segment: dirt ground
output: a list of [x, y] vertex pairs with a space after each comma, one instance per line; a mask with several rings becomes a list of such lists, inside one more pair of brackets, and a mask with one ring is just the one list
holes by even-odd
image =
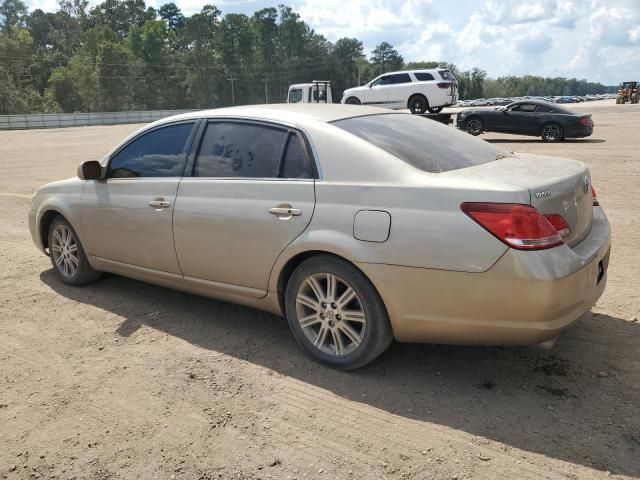
[[30, 194], [43, 183], [73, 175], [80, 160], [99, 158], [136, 125], [0, 132], [0, 478], [117, 479], [374, 479], [567, 478], [640, 477], [640, 224], [638, 192], [640, 185], [640, 105], [591, 105], [596, 131], [591, 138], [548, 145], [535, 138], [491, 134], [483, 136], [507, 149], [577, 158], [589, 164], [597, 192], [613, 226], [613, 246], [607, 290], [594, 309], [559, 339], [552, 351], [533, 348], [482, 348], [396, 344], [375, 363], [352, 373], [335, 372], [309, 361], [297, 347], [283, 319], [246, 308], [180, 293], [112, 275], [83, 289], [64, 286], [54, 276], [49, 261], [32, 245], [26, 222]]

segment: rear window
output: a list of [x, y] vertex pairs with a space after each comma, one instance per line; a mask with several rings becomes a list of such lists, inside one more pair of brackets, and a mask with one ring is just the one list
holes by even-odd
[[409, 114], [382, 114], [350, 118], [333, 122], [334, 125], [378, 147], [417, 168], [430, 173], [438, 173], [460, 169], [490, 162], [512, 154], [491, 144], [458, 130], [431, 120]]
[[435, 80], [432, 74], [425, 72], [415, 72], [414, 75], [418, 81], [431, 81]]
[[443, 79], [449, 81], [455, 80], [454, 79], [454, 78], [450, 71], [446, 70], [443, 70], [438, 72], [442, 78]]

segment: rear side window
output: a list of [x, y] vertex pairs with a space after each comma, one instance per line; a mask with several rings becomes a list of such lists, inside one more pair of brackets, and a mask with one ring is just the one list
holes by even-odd
[[437, 173], [460, 169], [490, 162], [512, 154], [489, 143], [471, 136], [466, 133], [431, 120], [409, 114], [380, 114], [346, 119], [333, 122], [333, 124], [374, 145], [421, 170], [432, 173]]
[[394, 84], [400, 84], [411, 83], [411, 79], [408, 73], [404, 73], [400, 74], [395, 74], [390, 76], [391, 78], [391, 83]]
[[281, 177], [286, 178], [312, 178], [311, 166], [307, 155], [304, 146], [297, 135], [291, 134], [289, 138], [283, 159], [283, 164], [281, 168]]
[[414, 75], [418, 81], [430, 81], [435, 80], [432, 74], [425, 72], [415, 72]]
[[147, 177], [167, 177], [182, 176], [186, 157], [185, 146], [195, 123], [191, 122], [159, 128], [134, 139], [114, 155], [110, 160], [107, 173], [107, 178]]
[[195, 162], [194, 176], [201, 177], [229, 177], [262, 178], [277, 177], [279, 165], [287, 135], [286, 131], [270, 127], [232, 122], [217, 122], [208, 124]]

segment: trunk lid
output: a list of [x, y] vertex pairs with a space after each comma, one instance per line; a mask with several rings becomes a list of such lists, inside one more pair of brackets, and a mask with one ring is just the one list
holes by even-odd
[[593, 215], [593, 203], [589, 170], [582, 162], [566, 159], [529, 154], [516, 154], [493, 162], [441, 174], [441, 175], [466, 177], [470, 179], [481, 180], [519, 186], [528, 189], [530, 193], [530, 204], [544, 214], [559, 214], [564, 218], [571, 230], [570, 235], [564, 241], [570, 246], [574, 246], [584, 239], [590, 232]]

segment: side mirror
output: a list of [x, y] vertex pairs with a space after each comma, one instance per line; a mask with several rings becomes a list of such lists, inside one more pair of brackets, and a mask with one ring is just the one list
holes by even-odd
[[81, 163], [78, 168], [77, 175], [80, 179], [85, 180], [96, 180], [102, 178], [102, 166], [98, 161], [94, 160], [89, 160]]

